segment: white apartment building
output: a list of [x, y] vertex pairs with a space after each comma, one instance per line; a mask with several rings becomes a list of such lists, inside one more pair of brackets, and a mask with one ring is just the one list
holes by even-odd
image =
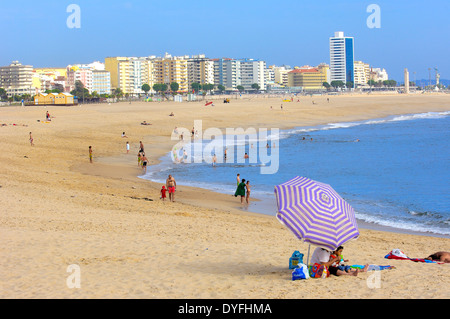
[[205, 57], [205, 55], [196, 55], [187, 58], [188, 78], [188, 84], [190, 89], [192, 83], [207, 84], [214, 84], [214, 61]]
[[247, 90], [253, 90], [252, 87], [253, 84], [258, 84], [260, 88], [259, 90], [266, 90], [266, 84], [265, 73], [266, 65], [265, 61], [261, 61], [252, 59], [240, 59], [241, 77], [241, 85]]
[[215, 86], [222, 85], [228, 90], [234, 90], [241, 85], [241, 70], [240, 66], [241, 62], [238, 60], [226, 58], [217, 59], [213, 60], [214, 62], [214, 79], [215, 77], [214, 84]]
[[0, 87], [5, 89], [8, 97], [11, 97], [15, 95], [21, 95], [26, 94], [33, 95], [36, 93], [36, 89], [32, 87], [33, 67], [30, 65], [23, 65], [17, 61], [13, 61], [9, 66], [0, 67]]
[[377, 82], [380, 81], [384, 81], [389, 79], [387, 71], [383, 68], [384, 69], [378, 68], [371, 68], [370, 71], [370, 80], [373, 80]]

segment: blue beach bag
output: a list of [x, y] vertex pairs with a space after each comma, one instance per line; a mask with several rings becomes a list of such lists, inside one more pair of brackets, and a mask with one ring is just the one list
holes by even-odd
[[294, 269], [298, 267], [298, 265], [303, 263], [303, 256], [305, 256], [298, 251], [294, 251], [294, 252], [290, 258], [289, 261], [289, 269]]
[[292, 273], [292, 279], [293, 281], [301, 279], [308, 279], [310, 278], [308, 268], [305, 264], [301, 263], [296, 266], [298, 267], [294, 269]]

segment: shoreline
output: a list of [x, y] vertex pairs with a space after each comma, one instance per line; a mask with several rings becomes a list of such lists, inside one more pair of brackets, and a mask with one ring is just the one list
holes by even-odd
[[[358, 222], [358, 226], [362, 229], [372, 230], [396, 233], [412, 235], [428, 236], [442, 238], [450, 238], [448, 235], [439, 233], [429, 232], [425, 232], [390, 226], [369, 222], [356, 218]], [[321, 123], [316, 126], [306, 127], [302, 127], [298, 126], [280, 130], [280, 134], [287, 133], [293, 130], [302, 130], [307, 129], [318, 130], [320, 127], [328, 125], [340, 125], [344, 124], [361, 125], [368, 121], [387, 121], [394, 117], [401, 116], [409, 116], [413, 117], [435, 113], [448, 113], [449, 111], [442, 111], [436, 112], [430, 111], [423, 113], [409, 113], [393, 115], [382, 118], [369, 118], [354, 122], [343, 122]], [[241, 205], [237, 200], [235, 206], [233, 208], [245, 212], [260, 214], [267, 216], [275, 217], [276, 211], [269, 213], [268, 209], [275, 200], [275, 198], [269, 199], [260, 198], [262, 195], [258, 196], [253, 196], [252, 201], [249, 205]], [[213, 190], [200, 186], [191, 186], [184, 184], [178, 184], [184, 187], [189, 187], [193, 189], [200, 189], [222, 195], [229, 196], [231, 195], [220, 190]], [[149, 170], [162, 162], [164, 157], [171, 153], [169, 149], [166, 153], [161, 156], [152, 164], [148, 166]], [[152, 183], [158, 183], [155, 181], [144, 177], [144, 175], [140, 175], [136, 177]]]

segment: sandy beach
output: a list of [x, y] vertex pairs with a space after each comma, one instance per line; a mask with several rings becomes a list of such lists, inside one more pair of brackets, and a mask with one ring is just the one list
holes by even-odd
[[[151, 166], [175, 144], [169, 137], [175, 127], [192, 129], [195, 120], [203, 120], [203, 128], [256, 127], [288, 129], [294, 127], [386, 117], [390, 115], [450, 111], [450, 96], [443, 94], [391, 95], [357, 95], [349, 96], [325, 96], [301, 97], [299, 102], [283, 102], [281, 97], [231, 97], [231, 104], [223, 104], [219, 97], [212, 107], [204, 107], [205, 101], [189, 102], [126, 102], [68, 107], [44, 106], [34, 107], [0, 106], [0, 137], [0, 256], [0, 298], [147, 298], [170, 299], [295, 299], [300, 298], [323, 299], [399, 299], [409, 298], [446, 299], [450, 297], [450, 264], [432, 264], [383, 258], [393, 249], [400, 249], [411, 258], [422, 258], [438, 251], [450, 251], [450, 239], [360, 228], [361, 237], [345, 245], [344, 256], [353, 264], [394, 265], [395, 269], [378, 272], [380, 285], [374, 288], [374, 272], [361, 273], [356, 277], [348, 276], [292, 281], [289, 258], [295, 249], [307, 255], [308, 245], [297, 240], [275, 217], [242, 210], [238, 199], [232, 196], [178, 185], [175, 204], [158, 199], [161, 185], [138, 178], [143, 172], [136, 163], [139, 141], [143, 142]], [[69, 265], [77, 265], [80, 270], [81, 288], [70, 288], [67, 284]], [[88, 146], [93, 147], [93, 164], [89, 163]], [[46, 110], [53, 118], [48, 124], [45, 120]], [[30, 147], [29, 132], [33, 135], [35, 145]], [[126, 153], [126, 141], [130, 142], [130, 153]], [[140, 125], [143, 120], [153, 125]]]

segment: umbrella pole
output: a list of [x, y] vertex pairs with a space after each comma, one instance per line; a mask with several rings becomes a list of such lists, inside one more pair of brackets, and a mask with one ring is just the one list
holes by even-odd
[[307, 265], [309, 268], [309, 261], [310, 249], [310, 245], [309, 243], [308, 250]]

